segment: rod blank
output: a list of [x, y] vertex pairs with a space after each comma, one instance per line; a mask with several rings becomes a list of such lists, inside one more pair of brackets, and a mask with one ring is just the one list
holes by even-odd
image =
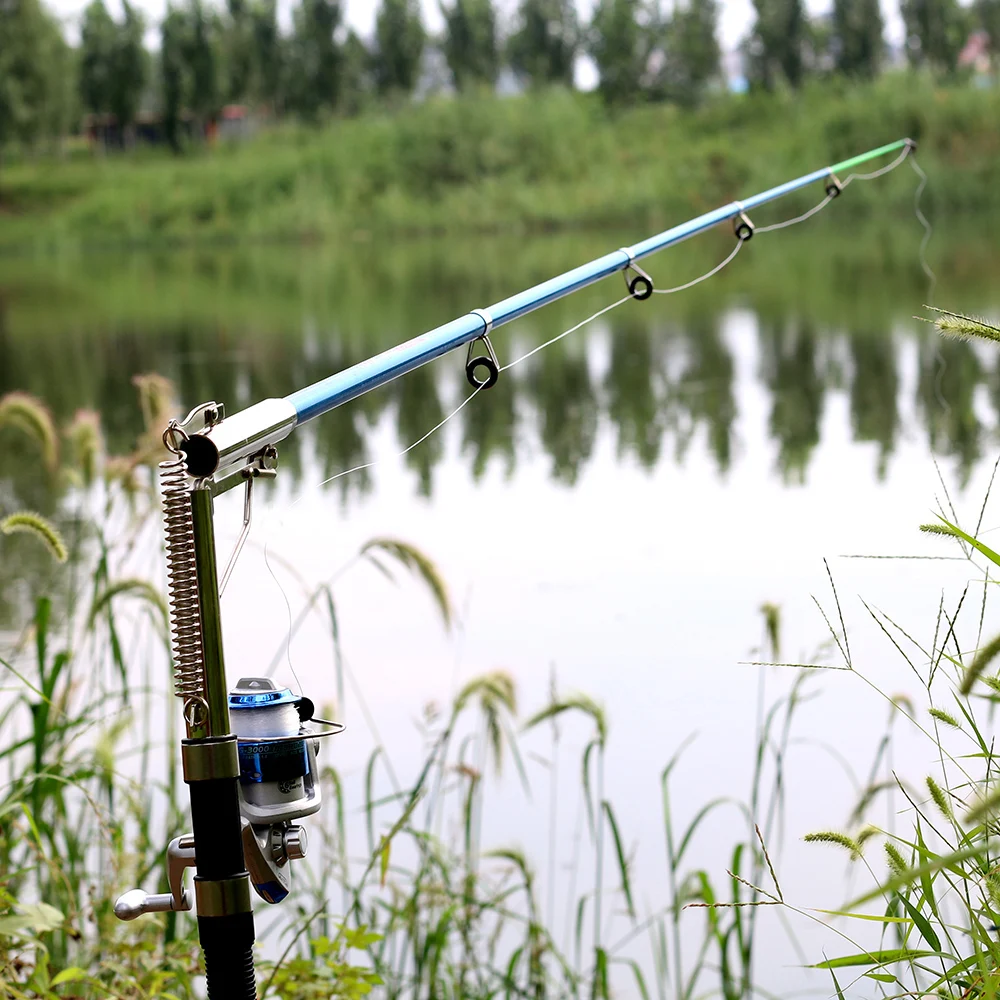
[[312, 419], [482, 336], [488, 329], [481, 312], [491, 317], [493, 329], [626, 268], [630, 263], [685, 240], [741, 213], [777, 199], [836, 173], [915, 144], [910, 139], [901, 139], [782, 184], [740, 202], [733, 202], [660, 233], [630, 247], [614, 251], [505, 299], [485, 309], [466, 315], [289, 395], [285, 400], [295, 409], [298, 425]]

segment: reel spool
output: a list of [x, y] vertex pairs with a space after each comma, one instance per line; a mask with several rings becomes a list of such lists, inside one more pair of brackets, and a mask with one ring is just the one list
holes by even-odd
[[316, 758], [320, 738], [342, 732], [343, 725], [313, 718], [314, 703], [286, 688], [278, 688], [270, 678], [244, 677], [228, 696], [233, 731], [236, 735], [239, 765], [239, 802], [242, 815], [244, 857], [254, 890], [269, 903], [278, 903], [287, 895], [290, 887], [288, 862], [305, 857], [308, 843], [305, 829], [292, 822], [319, 811], [322, 800], [320, 784], [317, 779]]
[[278, 688], [270, 678], [241, 678], [228, 697], [233, 730], [238, 739], [241, 811], [251, 824], [268, 825], [293, 820], [317, 812], [321, 806], [321, 791], [316, 779], [315, 743], [301, 732], [307, 717], [312, 718], [312, 703], [286, 688]]

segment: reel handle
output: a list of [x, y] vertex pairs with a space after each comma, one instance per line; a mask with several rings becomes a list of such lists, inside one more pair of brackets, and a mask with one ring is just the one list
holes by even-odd
[[126, 921], [133, 920], [146, 913], [158, 912], [185, 911], [191, 910], [193, 901], [190, 891], [183, 887], [184, 869], [195, 866], [195, 848], [194, 839], [190, 834], [171, 840], [167, 850], [169, 893], [148, 893], [138, 888], [129, 890], [118, 897], [113, 907], [116, 918]]

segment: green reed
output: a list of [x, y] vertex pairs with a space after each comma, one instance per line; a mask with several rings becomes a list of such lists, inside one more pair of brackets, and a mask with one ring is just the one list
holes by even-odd
[[[833, 916], [820, 917], [787, 898], [779, 882], [787, 765], [808, 673], [775, 698], [761, 669], [752, 775], [745, 801], [712, 798], [680, 825], [672, 790], [687, 744], [664, 765], [659, 787], [667, 882], [650, 904], [637, 893], [627, 825], [605, 784], [605, 754], [614, 729], [602, 705], [584, 694], [563, 694], [553, 682], [547, 704], [522, 716], [513, 679], [502, 671], [473, 678], [446, 707], [423, 716], [424, 756], [417, 766], [392, 760], [341, 645], [337, 597], [345, 575], [367, 565], [394, 580], [402, 571], [425, 587], [445, 628], [455, 621], [447, 588], [432, 561], [400, 539], [374, 538], [318, 587], [300, 579], [305, 606], [290, 635], [316, 614], [328, 627], [338, 712], [358, 711], [374, 737], [360, 802], [347, 800], [345, 776], [326, 763], [320, 772], [328, 805], [319, 821], [319, 855], [302, 865], [296, 891], [279, 911], [260, 910], [258, 932], [282, 950], [260, 964], [260, 997], [357, 997], [374, 990], [388, 997], [608, 997], [613, 994], [692, 1000], [708, 993], [734, 1000], [763, 992], [755, 955], [763, 921], [782, 908], [802, 919], [823, 919], [846, 952], [818, 963], [838, 997], [867, 986], [894, 996], [933, 993], [958, 997], [994, 997], [1000, 984], [1000, 881], [995, 862], [999, 793], [988, 714], [1000, 699], [1000, 677], [990, 674], [1000, 643], [984, 636], [987, 593], [1000, 558], [980, 537], [982, 518], [966, 531], [947, 497], [939, 522], [927, 530], [956, 545], [982, 576], [983, 600], [973, 600], [971, 583], [951, 608], [942, 603], [929, 641], [922, 641], [881, 612], [864, 607], [920, 682], [928, 708], [880, 694], [855, 662], [835, 587], [827, 639], [808, 664], [846, 671], [887, 704], [889, 722], [846, 828], [821, 830], [807, 838], [865, 865], [874, 887]], [[173, 406], [168, 383], [149, 377], [137, 380], [148, 427], [128, 456], [107, 456], [94, 414], [82, 414], [60, 432], [43, 406], [28, 396], [0, 401], [0, 436], [39, 458], [60, 499], [50, 512], [13, 521], [20, 530], [0, 537], [2, 558], [23, 560], [26, 588], [10, 600], [21, 621], [0, 661], [5, 676], [0, 717], [0, 983], [0, 997], [195, 997], [201, 990], [194, 922], [182, 915], [151, 916], [129, 926], [114, 921], [111, 901], [124, 886], [142, 884], [165, 890], [164, 844], [187, 828], [186, 803], [177, 775], [176, 704], [169, 691], [167, 627], [159, 574], [140, 559], [159, 523], [153, 471], [156, 429]], [[512, 767], [527, 796], [535, 794], [520, 744], [528, 732], [549, 735], [545, 761], [551, 846], [542, 865], [515, 845], [491, 843], [484, 817], [492, 776]], [[938, 770], [916, 785], [889, 769], [900, 720], [915, 727], [934, 751]], [[724, 878], [689, 861], [705, 823], [726, 811], [736, 831]], [[580, 805], [568, 878], [557, 878], [557, 824], [566, 800]], [[758, 663], [781, 661], [781, 609], [765, 604]], [[889, 800], [902, 806], [912, 829], [900, 834], [874, 823], [871, 810]], [[563, 729], [581, 723], [590, 731], [577, 761], [564, 760]], [[0, 519], [20, 518], [16, 483], [4, 495]], [[58, 564], [57, 537], [70, 557]]]
[[[350, 845], [343, 777], [329, 764], [321, 772], [329, 803], [321, 827], [322, 854], [275, 925], [262, 913], [261, 935], [277, 934], [285, 950], [278, 961], [261, 962], [261, 996], [356, 996], [377, 987], [388, 996], [609, 996], [619, 967], [643, 996], [665, 996], [674, 980], [686, 998], [702, 990], [711, 967], [719, 968], [725, 996], [740, 996], [750, 984], [754, 913], [737, 909], [735, 920], [707, 909], [703, 941], [692, 959], [681, 949], [679, 929], [685, 904], [743, 900], [743, 885], [735, 876], [717, 891], [707, 873], [684, 868], [685, 854], [704, 819], [724, 802], [710, 802], [684, 830], [675, 829], [668, 785], [677, 757], [664, 769], [661, 792], [672, 898], [657, 911], [639, 915], [625, 833], [605, 786], [604, 759], [611, 726], [602, 707], [586, 695], [552, 692], [549, 705], [520, 717], [514, 681], [501, 671], [474, 678], [459, 691], [446, 711], [425, 717], [426, 757], [409, 785], [383, 745], [361, 689], [342, 652], [335, 594], [345, 573], [367, 564], [393, 580], [400, 569], [424, 585], [446, 629], [455, 618], [445, 583], [429, 558], [399, 539], [374, 538], [318, 588], [302, 584], [305, 610], [292, 625], [289, 642], [309, 614], [320, 614], [328, 623], [339, 709], [351, 700], [365, 716], [377, 742], [366, 767], [363, 843]], [[107, 455], [96, 414], [82, 412], [60, 431], [44, 404], [22, 393], [0, 399], [0, 436], [25, 459], [40, 458], [59, 500], [45, 516], [19, 510], [16, 479], [2, 509], [4, 557], [20, 566], [27, 587], [11, 599], [9, 613], [20, 622], [0, 660], [5, 677], [0, 715], [0, 761], [6, 768], [0, 804], [0, 996], [163, 997], [198, 994], [198, 952], [193, 920], [172, 913], [121, 926], [112, 916], [112, 901], [125, 885], [146, 884], [165, 891], [164, 844], [186, 828], [186, 801], [177, 776], [176, 708], [169, 689], [167, 616], [158, 572], [138, 558], [160, 530], [155, 485], [156, 429], [174, 406], [169, 382], [147, 375], [136, 379], [147, 429], [127, 456]], [[555, 840], [543, 874], [517, 846], [490, 844], [483, 819], [490, 774], [512, 765], [527, 795], [532, 793], [520, 746], [523, 733], [537, 729], [551, 733], [548, 794], [553, 825], [564, 796], [578, 794], [582, 804], [566, 905], [568, 939], [557, 941]], [[564, 781], [558, 764], [560, 727], [575, 716], [592, 729], [577, 766], [579, 793]], [[747, 808], [741, 807], [748, 836], [733, 851], [732, 869], [752, 873], [763, 863]], [[767, 715], [757, 751], [761, 759], [781, 709]], [[780, 779], [766, 795], [759, 766], [754, 795], [760, 803], [781, 795]], [[652, 960], [640, 963], [628, 948], [648, 936]], [[547, 907], [538, 902], [542, 877], [550, 888]], [[767, 631], [776, 644], [778, 626], [772, 612]], [[392, 791], [378, 793], [384, 776]]]
[[[987, 638], [990, 588], [999, 581], [1000, 555], [982, 540], [984, 520], [997, 468], [972, 527], [963, 528], [944, 481], [938, 521], [920, 526], [922, 532], [953, 541], [973, 572], [955, 599], [941, 599], [927, 639], [862, 601], [865, 610], [921, 690], [923, 708], [904, 695], [892, 697], [879, 689], [853, 655], [840, 598], [828, 566], [832, 600], [828, 609], [819, 604], [838, 663], [814, 662], [787, 666], [845, 671], [888, 708], [888, 724], [877, 745], [869, 774], [845, 829], [818, 830], [804, 840], [845, 851], [853, 864], [862, 866], [871, 886], [835, 911], [811, 911], [784, 898], [764, 847], [766, 836], [759, 837], [768, 871], [754, 873], [747, 907], [777, 906], [805, 920], [823, 921], [847, 953], [825, 958], [812, 967], [829, 972], [835, 996], [878, 995], [885, 997], [941, 996], [973, 1000], [996, 997], [1000, 989], [1000, 879], [998, 861], [1000, 822], [1000, 787], [992, 727], [1000, 693], [1000, 675], [995, 674], [1000, 638]], [[906, 725], [922, 739], [936, 770], [917, 782], [891, 764], [900, 725]], [[946, 335], [997, 341], [1000, 331], [992, 321], [936, 309], [931, 321]], [[873, 808], [886, 802], [891, 813], [888, 828], [873, 821]], [[708, 908], [721, 914], [737, 914], [740, 903], [712, 901]], [[881, 863], [872, 856], [872, 844], [881, 845]], [[903, 833], [893, 828], [893, 814], [903, 823]], [[742, 882], [735, 864], [730, 874]]]

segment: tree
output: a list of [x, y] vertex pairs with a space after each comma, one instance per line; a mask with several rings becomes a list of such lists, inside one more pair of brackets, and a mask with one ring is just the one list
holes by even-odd
[[270, 106], [272, 110], [278, 111], [284, 95], [284, 73], [286, 58], [284, 43], [278, 28], [276, 0], [258, 0], [250, 8], [255, 69], [254, 92], [256, 99]]
[[372, 55], [361, 38], [352, 29], [348, 34], [342, 47], [342, 83], [341, 108], [347, 115], [356, 115], [363, 109], [374, 89], [374, 82], [372, 78]]
[[974, 13], [979, 24], [989, 37], [991, 49], [995, 60], [1000, 53], [1000, 0], [977, 0], [974, 4]]
[[332, 109], [338, 104], [342, 71], [341, 52], [334, 36], [341, 23], [342, 9], [339, 0], [303, 0], [294, 13], [294, 32], [292, 42], [292, 63], [291, 100], [296, 112], [308, 118], [316, 118], [322, 108]]
[[94, 0], [85, 10], [81, 28], [79, 86], [81, 102], [86, 110], [95, 114], [107, 113], [111, 106], [113, 68], [117, 38], [117, 27], [102, 0]]
[[109, 108], [115, 116], [123, 133], [133, 126], [139, 109], [147, 77], [148, 59], [143, 43], [144, 23], [142, 16], [127, 0], [122, 0], [124, 16], [122, 24], [117, 28], [112, 61]]
[[10, 142], [34, 143], [42, 139], [61, 136], [67, 128], [72, 108], [72, 72], [70, 66], [70, 53], [57, 24], [37, 0], [7, 0], [0, 3], [0, 152]]
[[495, 13], [491, 0], [453, 0], [451, 7], [441, 4], [446, 28], [444, 43], [444, 52], [456, 89], [462, 90], [473, 84], [484, 83], [493, 86], [497, 79], [499, 63]]
[[225, 58], [225, 94], [229, 102], [241, 102], [248, 99], [254, 86], [255, 64], [255, 50], [254, 23], [250, 7], [247, 0], [227, 0], [228, 18], [225, 25], [222, 42]]
[[834, 54], [836, 69], [845, 74], [871, 79], [878, 74], [884, 51], [883, 26], [879, 0], [834, 0], [832, 19]]
[[621, 104], [634, 100], [640, 92], [647, 54], [644, 32], [639, 22], [639, 0], [600, 0], [593, 16], [590, 31], [590, 50], [599, 70], [599, 90], [608, 104]]
[[207, 11], [201, 0], [191, 0], [186, 12], [188, 24], [185, 40], [184, 60], [188, 68], [190, 88], [187, 99], [191, 109], [198, 118], [202, 128], [219, 112], [220, 97], [219, 46], [220, 26], [217, 16], [211, 11]]
[[664, 97], [686, 106], [693, 106], [701, 99], [707, 87], [720, 76], [720, 50], [716, 35], [718, 12], [716, 0], [688, 0], [683, 6], [676, 6], [664, 29], [662, 83]]
[[754, 0], [757, 20], [746, 46], [749, 80], [769, 90], [773, 89], [781, 78], [793, 87], [798, 87], [804, 78], [804, 53], [808, 26], [801, 0]]
[[420, 16], [419, 0], [383, 0], [376, 17], [375, 48], [373, 56], [376, 84], [382, 93], [400, 92], [411, 93], [416, 85], [425, 42], [425, 32]]
[[965, 20], [956, 0], [901, 0], [901, 11], [907, 36], [907, 53], [912, 65], [919, 67], [926, 66], [939, 72], [949, 73], [955, 71], [958, 55], [967, 36]]
[[579, 43], [579, 28], [574, 0], [522, 0], [518, 12], [518, 27], [508, 43], [508, 58], [515, 73], [536, 87], [557, 82], [572, 87], [575, 59]]
[[190, 84], [186, 54], [190, 46], [188, 38], [189, 26], [185, 12], [179, 8], [168, 5], [167, 11], [161, 26], [161, 76], [163, 92], [164, 124], [167, 140], [175, 151], [180, 151], [180, 119], [189, 94]]

